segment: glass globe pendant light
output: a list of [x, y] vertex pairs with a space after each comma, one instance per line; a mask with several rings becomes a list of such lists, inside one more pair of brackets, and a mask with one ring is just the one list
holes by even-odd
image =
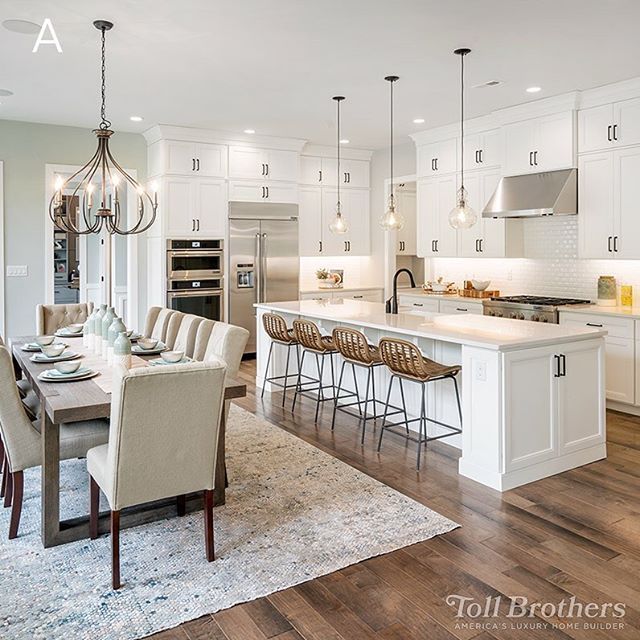
[[387, 209], [383, 216], [381, 217], [380, 222], [381, 227], [386, 230], [399, 230], [403, 228], [404, 224], [404, 218], [401, 213], [397, 211], [394, 193], [394, 153], [393, 144], [394, 140], [393, 135], [393, 84], [400, 78], [397, 76], [388, 76], [384, 79], [389, 82], [390, 88], [390, 191]]
[[461, 124], [460, 128], [461, 132], [461, 178], [460, 187], [457, 193], [456, 200], [456, 204], [449, 214], [449, 223], [452, 228], [457, 229], [467, 229], [473, 226], [477, 221], [477, 214], [468, 203], [466, 190], [464, 186], [464, 57], [472, 51], [467, 48], [459, 48], [454, 51], [455, 54], [460, 56], [461, 64]]
[[346, 99], [342, 96], [335, 96], [332, 98], [337, 104], [337, 192], [336, 215], [328, 226], [331, 232], [338, 235], [348, 233], [348, 225], [341, 211], [340, 190], [340, 142], [341, 138], [340, 121], [340, 102]]

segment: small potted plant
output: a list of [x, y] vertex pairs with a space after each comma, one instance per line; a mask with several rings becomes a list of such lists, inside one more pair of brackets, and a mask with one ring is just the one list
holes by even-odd
[[317, 284], [319, 288], [330, 288], [331, 284], [330, 285], [329, 280], [330, 272], [326, 269], [320, 269], [316, 271]]

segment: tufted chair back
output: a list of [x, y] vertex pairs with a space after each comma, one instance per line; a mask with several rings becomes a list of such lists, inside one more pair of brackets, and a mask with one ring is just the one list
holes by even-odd
[[37, 305], [36, 310], [36, 331], [37, 335], [49, 335], [53, 334], [58, 330], [71, 324], [78, 323], [84, 323], [93, 310], [93, 303], [89, 303]]

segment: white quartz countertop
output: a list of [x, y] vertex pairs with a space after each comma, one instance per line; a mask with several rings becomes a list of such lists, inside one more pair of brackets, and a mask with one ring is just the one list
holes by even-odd
[[596, 328], [567, 325], [555, 325], [472, 314], [444, 314], [428, 313], [417, 315], [400, 313], [395, 315], [385, 313], [384, 304], [347, 299], [333, 300], [326, 299], [255, 304], [257, 308], [316, 319], [344, 323], [350, 325], [413, 336], [496, 350], [510, 350], [535, 347], [603, 337], [608, 332]]
[[306, 294], [313, 293], [338, 292], [342, 291], [346, 292], [359, 291], [365, 291], [382, 290], [385, 288], [382, 286], [345, 286], [341, 287], [319, 288], [321, 287], [301, 289], [299, 293]]
[[559, 312], [579, 313], [597, 315], [620, 317], [626, 317], [632, 319], [640, 319], [640, 307], [633, 307], [615, 306], [611, 307], [599, 306], [595, 304], [589, 305], [567, 305], [558, 307]]

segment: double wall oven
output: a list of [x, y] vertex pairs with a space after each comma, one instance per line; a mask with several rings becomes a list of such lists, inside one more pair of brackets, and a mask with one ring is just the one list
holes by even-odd
[[167, 307], [178, 311], [197, 315], [217, 321], [224, 319], [224, 288], [223, 284], [224, 266], [223, 240], [168, 240], [167, 245]]

